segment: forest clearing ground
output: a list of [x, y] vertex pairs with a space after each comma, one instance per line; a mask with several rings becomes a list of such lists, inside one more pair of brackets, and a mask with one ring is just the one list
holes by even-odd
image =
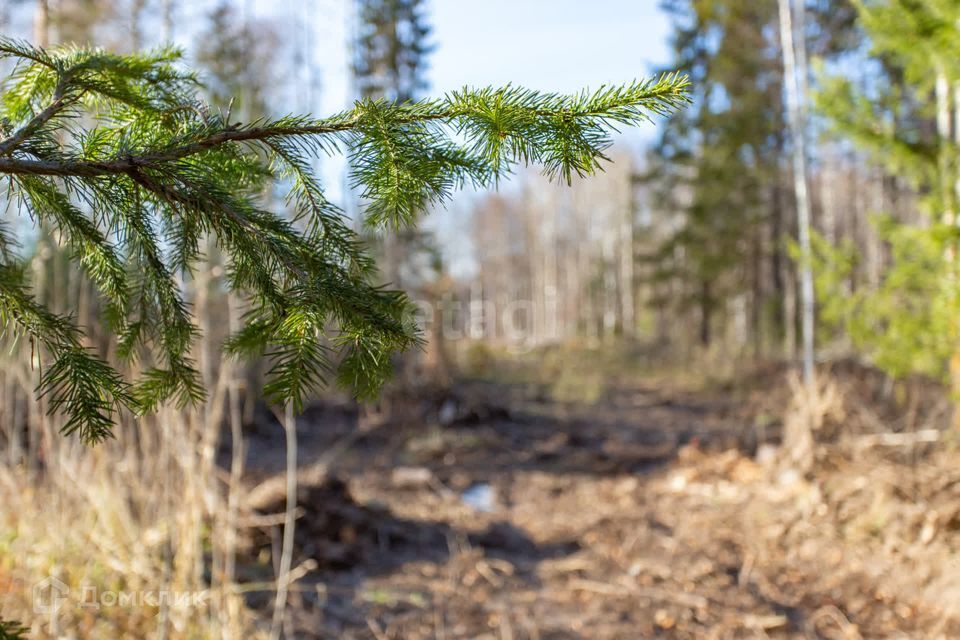
[[[520, 387], [473, 383], [461, 395], [464, 405], [505, 407], [503, 412], [483, 410], [445, 427], [394, 429], [388, 426], [362, 434], [338, 460], [330, 472], [345, 483], [301, 488], [297, 563], [312, 558], [319, 568], [302, 579], [290, 599], [304, 637], [373, 638], [761, 638], [960, 637], [960, 458], [955, 453], [924, 450], [907, 459], [900, 450], [857, 449], [839, 442], [822, 448], [816, 472], [810, 479], [778, 468], [765, 446], [757, 457], [757, 431], [733, 396], [631, 384], [611, 389], [595, 404], [560, 403]], [[353, 427], [350, 414], [331, 408], [311, 412], [303, 419], [304, 469]], [[489, 511], [464, 502], [465, 490], [490, 487]], [[269, 462], [269, 437], [250, 446]], [[263, 514], [279, 510], [279, 501], [257, 505]], [[269, 547], [268, 535], [252, 544]]]

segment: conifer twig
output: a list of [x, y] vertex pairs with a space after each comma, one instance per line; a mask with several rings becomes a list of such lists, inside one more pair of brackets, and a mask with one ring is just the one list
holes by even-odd
[[[314, 158], [328, 152], [347, 156], [353, 185], [367, 204], [365, 218], [370, 226], [411, 225], [430, 204], [444, 204], [461, 186], [493, 186], [518, 164], [540, 164], [547, 175], [565, 181], [600, 170], [614, 130], [669, 113], [686, 103], [687, 79], [676, 74], [572, 95], [547, 94], [517, 87], [464, 89], [435, 100], [399, 104], [367, 99], [332, 117], [288, 116], [240, 124], [200, 103], [195, 76], [179, 66], [179, 53], [173, 49], [123, 56], [85, 48], [42, 49], [0, 37], [0, 58], [17, 62], [2, 88], [0, 174], [7, 179], [7, 196], [27, 216], [62, 237], [107, 308], [104, 320], [118, 337], [118, 355], [139, 362], [140, 375], [129, 381], [117, 366], [85, 347], [85, 332], [70, 316], [53, 313], [32, 296], [21, 261], [7, 252], [0, 256], [0, 322], [5, 330], [28, 336], [40, 346], [44, 372], [38, 392], [49, 397], [48, 406], [67, 415], [65, 430], [91, 442], [109, 437], [117, 410], [148, 412], [170, 399], [182, 404], [202, 399], [205, 392], [190, 352], [201, 331], [175, 274], [192, 271], [203, 253], [202, 238], [211, 237], [226, 260], [226, 287], [250, 300], [249, 312], [225, 345], [229, 353], [266, 355], [270, 365], [264, 390], [272, 400], [299, 410], [307, 395], [332, 379], [361, 396], [373, 396], [391, 371], [390, 354], [420, 343], [407, 297], [376, 285], [376, 266], [342, 211], [328, 201], [314, 170]], [[268, 185], [286, 192], [286, 205], [280, 212], [269, 209]], [[0, 247], [17, 245], [0, 227]]]

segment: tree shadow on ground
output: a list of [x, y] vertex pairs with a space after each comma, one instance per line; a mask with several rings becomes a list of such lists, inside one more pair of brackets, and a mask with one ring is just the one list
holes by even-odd
[[[313, 405], [298, 421], [301, 472], [348, 439], [350, 448], [333, 462], [332, 471], [345, 477], [359, 477], [374, 471], [389, 486], [391, 471], [403, 465], [424, 469], [454, 497], [471, 485], [488, 483], [499, 497], [511, 494], [510, 483], [524, 482], [528, 473], [574, 478], [579, 477], [643, 476], [675, 458], [678, 448], [692, 441], [703, 447], [745, 447], [742, 434], [727, 421], [710, 422], [723, 408], [704, 400], [662, 395], [655, 389], [614, 390], [597, 405], [562, 403], [502, 384], [459, 385], [449, 396], [433, 399], [413, 398], [420, 418], [412, 424], [384, 423], [361, 429], [362, 415], [354, 406], [332, 403]], [[485, 559], [490, 566], [509, 566], [510, 576], [490, 576], [491, 580], [509, 579], [514, 590], [531, 593], [541, 590], [540, 563], [572, 555], [581, 548], [578, 540], [538, 541], [504, 514], [492, 513], [480, 526], [468, 530], [444, 521], [400, 517], [385, 505], [355, 502], [345, 481], [330, 477], [323, 483], [303, 483], [298, 496], [299, 515], [294, 566], [309, 560], [317, 567], [300, 581], [291, 595], [291, 606], [306, 637], [356, 637], [370, 637], [369, 621], [382, 609], [394, 616], [435, 603], [437, 592], [400, 596], [376, 585], [410, 584], [421, 590], [432, 581], [412, 579], [418, 573], [452, 575], [471, 571]], [[283, 475], [282, 429], [278, 423], [268, 423], [249, 434], [251, 465], [263, 477]], [[250, 558], [278, 558], [282, 527], [273, 525], [260, 530], [252, 546]], [[262, 514], [282, 514], [285, 501], [280, 493], [272, 502], [257, 505]], [[250, 597], [254, 609], [270, 610], [270, 593]], [[260, 572], [269, 579], [274, 575], [268, 563]], [[311, 627], [322, 628], [325, 635], [310, 636]]]
[[[298, 518], [295, 539], [294, 566], [311, 566], [314, 570], [299, 585], [292, 598], [300, 617], [319, 610], [325, 618], [345, 627], [362, 627], [365, 623], [365, 608], [379, 596], [367, 592], [363, 585], [368, 578], [389, 574], [408, 564], [445, 564], [460, 550], [467, 548], [484, 558], [505, 560], [517, 569], [514, 578], [533, 590], [540, 587], [536, 569], [543, 560], [563, 557], [576, 552], [581, 547], [575, 540], [540, 545], [520, 528], [504, 520], [495, 521], [482, 530], [470, 531], [458, 529], [445, 522], [417, 520], [399, 517], [384, 506], [358, 503], [352, 496], [346, 482], [340, 478], [330, 478], [321, 484], [300, 487], [298, 493]], [[276, 557], [282, 530], [278, 524], [259, 527], [247, 547], [247, 566], [256, 565], [257, 558]], [[283, 513], [284, 499], [279, 496], [259, 508], [261, 517]], [[268, 609], [272, 595], [264, 592], [251, 594], [247, 600], [253, 609]], [[261, 565], [261, 573], [269, 573], [270, 567]]]

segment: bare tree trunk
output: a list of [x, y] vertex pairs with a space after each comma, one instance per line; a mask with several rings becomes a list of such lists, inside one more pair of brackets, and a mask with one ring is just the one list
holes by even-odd
[[524, 207], [528, 213], [526, 221], [525, 229], [529, 243], [528, 254], [530, 278], [530, 327], [529, 337], [534, 344], [538, 344], [542, 341], [543, 311], [545, 307], [543, 295], [545, 285], [543, 267], [545, 263], [543, 256], [543, 230], [542, 207], [531, 198], [526, 187], [523, 196]]
[[[220, 440], [221, 424], [226, 410], [229, 373], [222, 359], [218, 371], [215, 365], [215, 343], [220, 337], [215, 336], [211, 292], [215, 290], [214, 244], [209, 234], [205, 240], [205, 255], [194, 280], [195, 294], [195, 311], [201, 336], [198, 345], [198, 359], [201, 375], [208, 396], [200, 411], [194, 413], [202, 422], [199, 426], [199, 475], [201, 484], [207, 484], [202, 490], [212, 497], [219, 493], [215, 459]], [[210, 559], [211, 588], [215, 591], [223, 591], [223, 555], [213, 552]], [[222, 617], [222, 598], [211, 602], [211, 616]], [[202, 571], [205, 559], [201, 556], [197, 561]], [[215, 510], [210, 516], [215, 519], [218, 515]], [[203, 515], [198, 514], [199, 521]]]
[[795, 45], [791, 0], [779, 0], [780, 25], [789, 125], [793, 144], [792, 151], [794, 186], [797, 206], [798, 230], [801, 254], [799, 269], [799, 279], [801, 306], [802, 362], [804, 383], [809, 387], [814, 386], [814, 290], [811, 266], [810, 225], [810, 208], [808, 191], [806, 158], [804, 104], [806, 97], [802, 91], [807, 83], [799, 77], [806, 74], [806, 69], [797, 69], [797, 58], [806, 59], [803, 28], [803, 6], [798, 9], [798, 23], [801, 28], [800, 36]]
[[298, 487], [297, 468], [297, 445], [296, 422], [292, 404], [288, 402], [285, 408], [283, 425], [286, 441], [286, 502], [281, 555], [277, 579], [277, 589], [270, 635], [270, 640], [278, 640], [286, 617], [286, 607], [294, 547], [295, 525]]
[[43, 48], [49, 46], [50, 12], [49, 0], [37, 0], [34, 19], [34, 30], [33, 37], [35, 46]]
[[17, 466], [21, 458], [20, 427], [17, 398], [17, 376], [14, 371], [8, 370], [4, 377], [4, 414], [7, 431], [8, 462], [11, 469]]
[[[960, 160], [957, 156], [957, 149], [960, 149], [960, 82], [955, 82], [953, 87], [954, 105], [952, 164], [951, 171], [954, 178], [952, 203], [949, 222], [951, 229], [955, 231], [958, 224], [957, 213], [957, 207], [960, 203]], [[950, 365], [951, 389], [953, 396], [954, 410], [953, 423], [954, 429], [960, 431], [960, 321], [954, 312], [951, 322], [953, 352], [951, 356]], [[958, 241], [955, 236], [951, 236], [950, 257], [950, 290], [954, 298], [951, 308], [955, 310], [960, 306], [958, 299], [960, 295], [957, 266]]]
[[[32, 478], [35, 471], [39, 448], [38, 440], [43, 430], [45, 415], [39, 398], [37, 402], [28, 402], [27, 425], [27, 453], [25, 464], [28, 476]], [[34, 44], [39, 47], [49, 47], [50, 13], [49, 0], [37, 0], [34, 16]], [[34, 293], [38, 300], [43, 301], [42, 281], [45, 277], [43, 233], [40, 229], [33, 263]], [[39, 350], [41, 346], [35, 345], [31, 338], [30, 347], [30, 367], [31, 385], [35, 388], [39, 381], [39, 373], [37, 364], [41, 361]]]
[[446, 284], [442, 278], [435, 283], [421, 288], [420, 292], [429, 303], [429, 339], [421, 356], [423, 362], [424, 376], [427, 382], [436, 389], [448, 389], [453, 377], [453, 369], [449, 355], [445, 331], [445, 319], [444, 308], [448, 293]]
[[[940, 174], [940, 186], [942, 202], [942, 223], [951, 228], [957, 225], [957, 202], [960, 197], [956, 181], [957, 177], [951, 178], [956, 167], [951, 158], [950, 144], [955, 134], [960, 138], [960, 131], [952, 129], [950, 97], [951, 85], [944, 66], [941, 62], [937, 68], [935, 91], [937, 111], [937, 130], [939, 141], [939, 150], [938, 166]], [[954, 407], [953, 423], [955, 428], [960, 429], [960, 327], [956, 318], [952, 318], [949, 327], [949, 339], [954, 346], [949, 364], [952, 400]], [[950, 242], [945, 251], [951, 295], [957, 296], [957, 276], [956, 272], [957, 250], [955, 242]], [[960, 123], [956, 123], [956, 129], [960, 130]], [[956, 106], [960, 113], [960, 103]]]
[[764, 325], [762, 312], [765, 300], [763, 281], [763, 231], [759, 226], [754, 230], [752, 239], [751, 280], [751, 289], [749, 317], [750, 332], [752, 336], [752, 344], [754, 356], [759, 358], [763, 353], [764, 349], [766, 329]]
[[633, 181], [634, 176], [632, 168], [625, 178], [627, 193], [625, 205], [626, 210], [621, 220], [620, 246], [621, 329], [625, 337], [633, 337], [636, 332], [635, 274], [634, 254], [635, 250], [634, 227], [636, 211], [636, 195]]
[[162, 23], [162, 35], [164, 43], [169, 44], [173, 42], [174, 32], [174, 24], [175, 0], [164, 0], [163, 4]]
[[[40, 460], [43, 454], [42, 445], [47, 429], [47, 418], [44, 398], [40, 396], [28, 404], [27, 443], [28, 454], [25, 466], [32, 481], [39, 469]], [[48, 266], [47, 259], [48, 248], [41, 228], [38, 238], [32, 265], [33, 290], [36, 300], [42, 304], [46, 302], [46, 282]], [[31, 388], [38, 388], [42, 376], [43, 356], [41, 344], [30, 337], [30, 366]]]
[[[550, 207], [544, 211], [542, 234], [543, 241], [542, 248], [542, 286], [541, 329], [541, 340], [551, 342], [556, 339], [556, 319], [557, 263], [556, 249], [557, 235], [557, 221], [558, 207]], [[565, 194], [564, 206], [569, 206], [569, 194]]]
[[[224, 555], [224, 574], [223, 583], [227, 589], [231, 589], [236, 579], [237, 533], [237, 526], [240, 497], [240, 488], [245, 458], [245, 448], [242, 429], [239, 380], [237, 366], [234, 362], [225, 361], [226, 373], [229, 377], [228, 395], [229, 401], [229, 418], [231, 434], [231, 459], [225, 528]], [[239, 603], [232, 592], [225, 598], [224, 607], [225, 618], [222, 631], [224, 640], [234, 637], [234, 630], [230, 623], [239, 617]], [[238, 301], [235, 295], [231, 293], [228, 297], [228, 319], [231, 336], [240, 329]]]
[[[771, 251], [770, 256], [770, 268], [772, 294], [776, 301], [776, 321], [782, 322], [781, 347], [783, 353], [792, 358], [795, 353], [795, 337], [792, 330], [794, 326], [792, 320], [793, 316], [787, 313], [791, 309], [790, 300], [791, 291], [787, 283], [788, 277], [786, 266], [783, 257], [783, 238], [786, 216], [783, 187], [779, 168], [772, 194], [773, 205], [770, 230]], [[779, 147], [778, 152], [783, 149]]]
[[[883, 277], [885, 242], [875, 225], [870, 225], [866, 253], [868, 282], [872, 289], [879, 289]], [[868, 176], [868, 183], [869, 191], [872, 196], [871, 211], [889, 211], [888, 207], [884, 172], [881, 167], [876, 167]]]
[[836, 181], [840, 165], [832, 154], [824, 164], [824, 177], [821, 195], [823, 216], [821, 222], [823, 231], [828, 241], [832, 244], [838, 241], [836, 201]]
[[584, 279], [584, 298], [585, 302], [584, 309], [586, 335], [591, 345], [595, 344], [599, 337], [599, 326], [597, 321], [595, 293], [592, 275], [590, 258], [592, 257], [589, 251], [584, 250], [580, 254], [581, 267]]
[[[807, 69], [797, 69], [797, 57], [805, 62], [804, 6], [798, 8], [798, 21], [800, 28], [799, 40], [795, 45], [791, 0], [778, 0], [783, 59], [789, 126], [792, 139], [792, 152], [794, 187], [796, 199], [800, 248], [799, 280], [801, 311], [802, 363], [804, 389], [807, 394], [816, 394], [814, 366], [814, 294], [811, 260], [810, 229], [810, 209], [807, 180], [804, 107]], [[810, 419], [798, 418], [787, 422], [784, 437], [784, 444], [791, 463], [803, 468], [809, 467], [813, 460], [813, 426]]]
[[602, 285], [602, 297], [603, 311], [602, 322], [604, 339], [609, 340], [614, 336], [617, 322], [617, 307], [616, 275], [614, 268], [615, 251], [617, 242], [616, 234], [619, 228], [609, 224], [605, 228], [601, 241], [601, 257], [600, 262]]
[[700, 316], [699, 335], [700, 343], [703, 348], [709, 347], [712, 339], [711, 327], [712, 315], [712, 306], [710, 281], [704, 278], [700, 283]]
[[[469, 314], [467, 333], [468, 337], [473, 340], [484, 340], [491, 337], [495, 337], [497, 332], [496, 317], [493, 321], [493, 331], [491, 332], [487, 329], [488, 320], [485, 316], [486, 310], [486, 306], [484, 298], [485, 290], [481, 273], [477, 281], [471, 285], [469, 295], [469, 304], [468, 302]], [[497, 309], [498, 312], [503, 310]]]

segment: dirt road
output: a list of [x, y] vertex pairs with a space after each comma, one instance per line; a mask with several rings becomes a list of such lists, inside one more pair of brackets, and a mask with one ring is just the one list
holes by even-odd
[[[960, 603], [960, 568], [954, 553], [960, 541], [949, 505], [960, 505], [960, 474], [949, 459], [930, 460], [925, 477], [944, 486], [916, 484], [912, 495], [896, 494], [896, 478], [907, 469], [892, 462], [836, 460], [814, 482], [765, 462], [764, 434], [744, 422], [732, 399], [639, 387], [616, 389], [592, 407], [546, 401], [530, 388], [473, 384], [437, 414], [446, 424], [399, 429], [385, 426], [351, 438], [357, 416], [341, 408], [315, 408], [300, 420], [303, 475], [296, 564], [308, 570], [290, 597], [298, 634], [305, 638], [490, 639], [785, 638], [960, 638], [960, 627], [949, 603]], [[282, 471], [281, 439], [267, 429], [251, 440], [252, 485]], [[256, 534], [251, 557], [276, 545], [280, 531], [269, 526]], [[331, 463], [326, 471], [343, 482], [315, 482], [317, 459]], [[249, 563], [250, 578], [268, 576], [271, 567]], [[260, 510], [280, 511], [282, 500], [259, 499]], [[323, 456], [346, 438], [350, 446], [331, 459]]]

